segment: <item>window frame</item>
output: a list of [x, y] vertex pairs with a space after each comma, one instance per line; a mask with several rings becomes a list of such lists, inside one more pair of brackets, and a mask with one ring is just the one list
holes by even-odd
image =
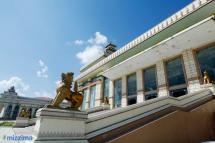
[[[122, 93], [122, 78], [118, 78], [118, 79], [116, 79], [113, 81], [113, 87], [114, 87], [114, 90], [113, 90], [113, 97], [111, 97], [111, 98], [113, 98], [113, 108], [119, 108], [119, 107], [116, 107], [115, 96], [117, 96], [115, 95], [115, 87], [116, 87], [115, 84], [117, 80], [121, 80], [121, 103], [120, 103], [120, 107], [122, 106], [122, 96], [123, 96], [123, 93]], [[109, 97], [110, 98], [110, 97]]]
[[[142, 76], [143, 80], [142, 83], [143, 81], [142, 86], [144, 87], [142, 87], [144, 95], [144, 100], [146, 100], [146, 96], [150, 94], [157, 94], [157, 98], [158, 96], [158, 83], [157, 72], [157, 68], [156, 64], [154, 65], [152, 65], [143, 69], [142, 70]], [[145, 70], [150, 69], [152, 68], [155, 68], [155, 75], [156, 85], [156, 89], [151, 91], [145, 91], [145, 85], [144, 82], [145, 84], [144, 80], [145, 78], [144, 74]]]
[[[187, 78], [186, 71], [184, 63], [183, 55], [181, 54], [176, 56], [175, 56], [171, 58], [165, 60], [164, 63], [164, 69], [166, 82], [166, 86], [168, 91], [169, 92], [173, 90], [185, 88], [188, 88], [188, 83]], [[178, 59], [178, 58], [180, 59], [182, 67], [182, 70], [184, 75], [185, 83], [183, 84], [176, 85], [170, 86], [169, 83], [167, 69], [167, 63], [174, 60]]]
[[[128, 101], [130, 99], [136, 98], [134, 99], [136, 99], [136, 103], [135, 104], [137, 103], [137, 92], [138, 94], [137, 87], [137, 76], [136, 72], [132, 72], [134, 73], [131, 73], [127, 75], [126, 76], [126, 92], [127, 102], [127, 106], [129, 106]], [[136, 79], [136, 93], [133, 95], [128, 95], [128, 77], [133, 75], [134, 75], [135, 75]], [[132, 104], [131, 103], [131, 105], [132, 105]]]
[[201, 72], [201, 69], [199, 61], [197, 56], [198, 52], [200, 52], [202, 50], [213, 47], [214, 45], [215, 47], [215, 42], [214, 42], [207, 44], [198, 48], [193, 50], [192, 52], [193, 52], [194, 59], [195, 63], [194, 61], [197, 73], [197, 79], [199, 80], [200, 84], [203, 84], [203, 76]]
[[109, 83], [107, 87], [108, 87], [108, 96], [107, 96], [109, 99], [110, 95], [110, 79], [105, 77], [103, 77], [102, 84], [102, 91], [101, 92], [102, 100], [103, 104], [106, 96], [105, 95], [105, 85], [106, 85], [105, 81], [108, 80], [109, 80], [108, 83]]

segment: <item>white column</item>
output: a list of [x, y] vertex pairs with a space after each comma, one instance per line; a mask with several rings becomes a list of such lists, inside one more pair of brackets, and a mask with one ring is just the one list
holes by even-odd
[[0, 103], [0, 114], [2, 112], [4, 105], [5, 104]]
[[34, 117], [34, 113], [36, 108], [32, 107], [31, 119], [32, 118]]
[[90, 100], [90, 88], [84, 89], [86, 90], [85, 93], [86, 91], [86, 96], [85, 109], [89, 109], [89, 106], [90, 102], [89, 104]]
[[6, 108], [6, 104], [3, 104], [3, 106], [0, 114], [0, 118], [3, 118], [7, 107]]
[[21, 104], [19, 108], [18, 115], [17, 115], [19, 118], [19, 115], [23, 107]]
[[200, 82], [198, 78], [198, 74], [197, 69], [195, 63], [195, 61], [193, 53], [191, 49], [187, 50], [182, 52], [183, 55], [184, 65], [186, 73], [187, 80], [188, 84], [188, 92], [191, 93], [195, 92], [196, 91], [200, 90]]
[[5, 107], [3, 106], [0, 114], [0, 118], [2, 118], [5, 111]]
[[102, 101], [102, 82], [100, 82], [96, 84], [96, 92], [95, 103], [95, 107], [97, 107], [101, 105]]
[[121, 105], [122, 107], [126, 107], [127, 105], [127, 78], [128, 77], [124, 76], [122, 78], [122, 98]]
[[136, 73], [137, 77], [137, 103], [143, 102], [144, 100], [143, 85], [143, 75], [142, 70], [138, 70]]
[[111, 80], [109, 82], [109, 99], [110, 109], [113, 109], [114, 107], [114, 82], [115, 81]]
[[6, 112], [7, 109], [9, 105], [7, 104], [9, 103], [5, 103], [4, 106], [5, 109], [3, 114], [2, 117], [3, 118], [5, 118]]
[[169, 93], [167, 89], [167, 84], [165, 71], [164, 62], [162, 61], [160, 61], [156, 63], [157, 78], [158, 88], [158, 97], [167, 96], [169, 95]]

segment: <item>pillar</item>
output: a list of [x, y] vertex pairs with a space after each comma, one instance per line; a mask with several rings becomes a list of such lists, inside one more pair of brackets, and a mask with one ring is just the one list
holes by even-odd
[[127, 105], [127, 78], [128, 77], [124, 76], [122, 78], [122, 96], [121, 105], [122, 107], [126, 107]]
[[18, 117], [23, 107], [21, 104], [18, 112]]
[[115, 81], [111, 80], [109, 82], [109, 99], [110, 109], [113, 109], [114, 107], [114, 82]]
[[4, 106], [4, 111], [2, 117], [3, 118], [5, 119], [6, 113], [6, 111], [9, 105], [7, 104], [9, 103], [5, 103]]
[[85, 109], [89, 109], [90, 99], [90, 88], [86, 88], [85, 91], [86, 89], [85, 93], [86, 91], [86, 96]]
[[102, 82], [100, 82], [96, 84], [96, 92], [95, 103], [95, 107], [96, 107], [100, 106], [103, 100], [102, 97]]
[[4, 118], [5, 112], [7, 107], [6, 103], [5, 105], [4, 103], [0, 114], [0, 118]]
[[200, 90], [200, 82], [198, 76], [198, 72], [196, 66], [194, 57], [193, 53], [191, 49], [187, 50], [184, 50], [182, 54], [184, 63], [185, 71], [187, 79], [188, 87], [188, 93], [192, 93], [197, 91]]
[[136, 73], [137, 77], [137, 103], [139, 103], [143, 102], [145, 98], [144, 99], [143, 85], [143, 75], [142, 70], [138, 70]]
[[158, 97], [167, 96], [169, 95], [169, 93], [167, 89], [167, 83], [165, 71], [164, 62], [162, 61], [160, 61], [156, 63], [157, 79], [158, 93]]
[[5, 107], [3, 106], [0, 113], [0, 118], [3, 118], [4, 110], [5, 112]]

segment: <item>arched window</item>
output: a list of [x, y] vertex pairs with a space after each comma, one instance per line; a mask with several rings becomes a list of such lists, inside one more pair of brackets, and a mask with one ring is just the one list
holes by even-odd
[[4, 118], [6, 119], [10, 119], [10, 117], [12, 109], [12, 105], [8, 105], [10, 106], [7, 106], [6, 112]]
[[13, 111], [12, 118], [14, 120], [15, 120], [18, 114], [20, 106], [19, 108], [19, 105], [16, 105]]

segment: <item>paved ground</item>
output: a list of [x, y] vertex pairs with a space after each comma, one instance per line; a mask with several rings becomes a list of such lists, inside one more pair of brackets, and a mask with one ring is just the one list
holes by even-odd
[[7, 127], [0, 127], [0, 143], [33, 143], [33, 141], [35, 138], [35, 132], [33, 130], [34, 126], [30, 126], [32, 127], [23, 128], [19, 128]]

